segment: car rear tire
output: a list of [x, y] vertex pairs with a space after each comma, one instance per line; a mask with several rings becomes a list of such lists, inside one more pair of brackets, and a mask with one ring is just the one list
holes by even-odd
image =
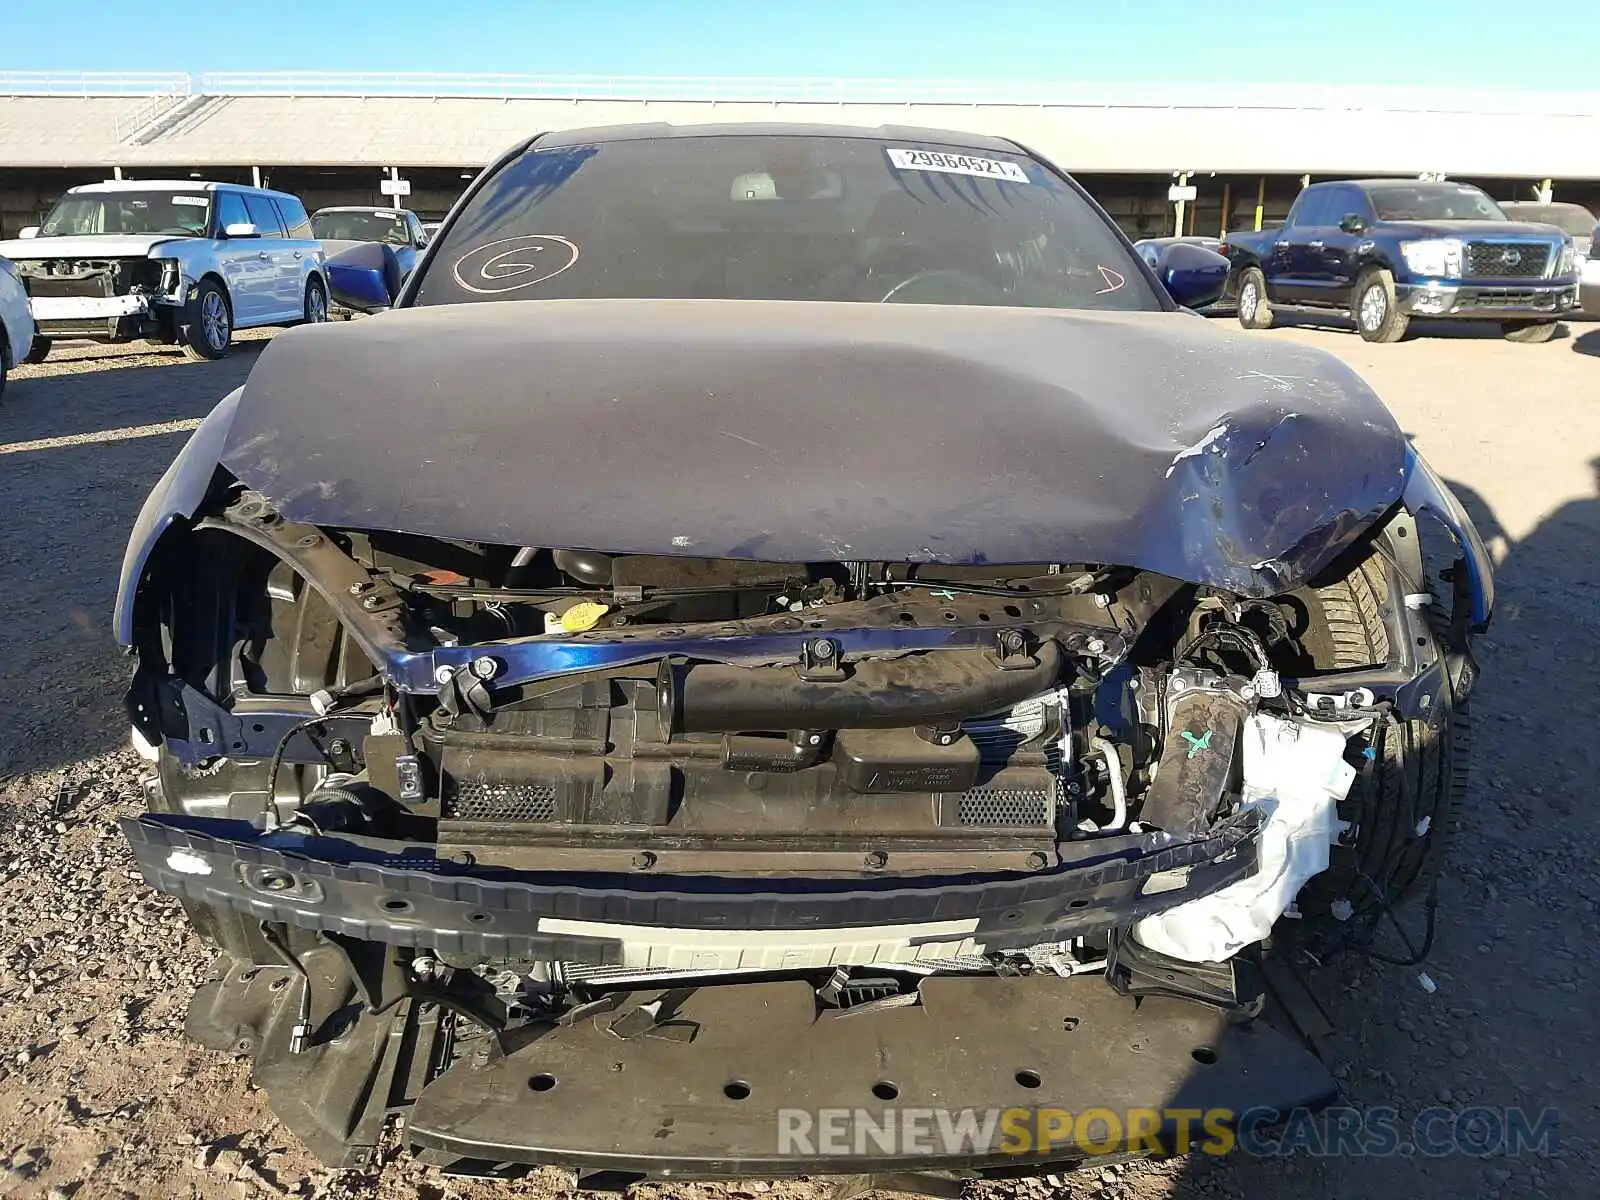
[[330, 314], [327, 289], [319, 278], [311, 278], [307, 284], [304, 303], [304, 323], [327, 323], [330, 319]]
[[1534, 344], [1548, 342], [1555, 336], [1559, 323], [1555, 321], [1507, 321], [1501, 323], [1501, 332], [1504, 340], [1527, 344]]
[[30, 365], [41, 363], [47, 358], [53, 346], [53, 342], [51, 338], [40, 335], [34, 337], [21, 362]]
[[[1450, 695], [1439, 695], [1430, 720], [1393, 720], [1373, 726], [1362, 748], [1360, 739], [1351, 740], [1357, 776], [1338, 812], [1348, 829], [1331, 851], [1329, 869], [1312, 878], [1297, 900], [1302, 920], [1279, 926], [1291, 940], [1335, 944], [1393, 903], [1428, 886], [1445, 859], [1466, 793], [1469, 727], [1465, 709], [1457, 707]], [[1314, 589], [1310, 596], [1311, 619], [1304, 644], [1317, 669], [1359, 668], [1384, 663], [1390, 655], [1390, 634], [1381, 611], [1390, 597], [1389, 576], [1397, 567], [1376, 551], [1355, 565], [1344, 577]], [[1414, 614], [1426, 623], [1426, 608]]]
[[1400, 340], [1406, 332], [1409, 324], [1409, 317], [1398, 309], [1394, 277], [1390, 271], [1380, 268], [1368, 268], [1358, 277], [1352, 293], [1351, 313], [1362, 339], [1375, 343], [1392, 343]]
[[4, 335], [0, 332], [0, 401], [4, 398], [8, 374], [9, 349], [5, 341]]
[[1271, 329], [1273, 322], [1273, 314], [1268, 298], [1267, 286], [1264, 275], [1258, 267], [1248, 267], [1241, 273], [1238, 291], [1237, 310], [1241, 326], [1247, 329]]
[[233, 314], [226, 294], [216, 280], [206, 279], [200, 282], [187, 305], [179, 332], [179, 342], [185, 357], [195, 361], [213, 361], [225, 357], [231, 348], [233, 331]]

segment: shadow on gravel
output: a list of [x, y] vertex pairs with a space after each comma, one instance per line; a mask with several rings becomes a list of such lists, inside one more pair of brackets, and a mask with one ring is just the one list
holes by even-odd
[[245, 380], [266, 342], [240, 343], [224, 361], [205, 363], [186, 362], [177, 351], [170, 364], [123, 366], [106, 357], [57, 363], [53, 355], [47, 366], [72, 366], [61, 373], [14, 377], [8, 384], [4, 403], [0, 405], [0, 447], [13, 443], [71, 436], [202, 416], [218, 401]]
[[0, 777], [77, 762], [124, 744], [128, 734], [120, 703], [130, 669], [111, 638], [110, 619], [126, 539], [144, 499], [189, 435], [182, 432], [3, 452], [7, 446], [205, 416], [221, 397], [241, 384], [257, 358], [257, 347], [247, 342], [221, 363], [83, 370], [15, 379], [0, 410], [0, 512], [5, 513], [6, 533], [0, 540], [0, 591], [7, 615], [5, 637], [0, 640], [0, 693], [8, 697], [8, 714], [0, 723]]
[[1572, 349], [1581, 354], [1600, 357], [1600, 328], [1595, 328], [1578, 335], [1573, 341]]

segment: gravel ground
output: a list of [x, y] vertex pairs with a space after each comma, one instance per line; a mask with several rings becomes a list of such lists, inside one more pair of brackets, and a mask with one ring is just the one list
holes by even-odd
[[[1600, 325], [1574, 323], [1566, 337], [1542, 346], [1514, 346], [1469, 330], [1372, 347], [1346, 332], [1303, 325], [1256, 336], [1302, 340], [1340, 354], [1376, 386], [1437, 468], [1457, 485], [1500, 560], [1500, 614], [1484, 646], [1471, 803], [1442, 891], [1442, 919], [1425, 992], [1414, 971], [1345, 959], [1314, 974], [1313, 984], [1338, 1026], [1321, 1046], [1353, 1105], [1398, 1107], [1402, 1121], [1429, 1105], [1558, 1108], [1562, 1149], [1551, 1157], [1205, 1159], [1095, 1168], [1077, 1175], [985, 1185], [982, 1194], [1112, 1200], [1204, 1196], [1312, 1200], [1366, 1193], [1423, 1199], [1600, 1196], [1594, 1131], [1600, 1075], [1592, 927], [1600, 902], [1594, 847], [1600, 816], [1583, 798], [1600, 768], [1600, 740], [1581, 732], [1600, 664]], [[106, 629], [124, 540], [140, 502], [198, 417], [246, 376], [263, 335], [252, 336], [224, 363], [188, 364], [178, 356], [64, 345], [46, 365], [17, 370], [0, 415], [0, 509], [11, 519], [0, 557], [8, 636], [0, 647], [0, 689], [13, 700], [0, 740], [0, 1195], [65, 1197], [422, 1196], [430, 1199], [557, 1195], [571, 1187], [553, 1170], [507, 1186], [446, 1179], [389, 1152], [370, 1170], [337, 1175], [318, 1169], [271, 1116], [240, 1063], [196, 1048], [182, 1039], [183, 1006], [210, 959], [173, 904], [141, 885], [111, 821], [136, 808], [141, 764], [127, 751], [119, 698], [128, 672]], [[638, 1188], [640, 1196], [820, 1197], [820, 1184]]]

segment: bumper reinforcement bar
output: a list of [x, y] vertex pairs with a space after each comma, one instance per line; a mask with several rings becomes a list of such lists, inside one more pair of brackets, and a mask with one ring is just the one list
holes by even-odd
[[913, 948], [924, 935], [918, 926], [938, 926], [938, 940], [966, 938], [976, 950], [1018, 948], [1118, 927], [1216, 890], [1256, 870], [1260, 813], [1250, 809], [1220, 823], [1201, 841], [1163, 845], [1158, 834], [1137, 835], [1084, 861], [1037, 872], [943, 879], [734, 879], [585, 874], [518, 875], [432, 859], [426, 845], [365, 843], [284, 829], [264, 834], [246, 822], [149, 814], [120, 822], [144, 877], [156, 890], [251, 917], [378, 943], [483, 958], [518, 956], [606, 965], [659, 965], [629, 960], [628, 947], [669, 940], [673, 931], [721, 931], [732, 945], [753, 931], [758, 941], [793, 932], [796, 941], [814, 941], [820, 931], [841, 930], [840, 943], [871, 933], [891, 942], [899, 931]]

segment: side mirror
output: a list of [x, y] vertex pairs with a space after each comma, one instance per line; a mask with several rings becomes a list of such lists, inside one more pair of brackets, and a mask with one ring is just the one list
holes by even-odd
[[372, 313], [388, 309], [399, 290], [401, 281], [399, 263], [391, 246], [378, 243], [363, 243], [327, 257], [324, 264], [328, 275], [330, 295], [335, 304], [357, 312]]
[[1163, 248], [1158, 256], [1155, 271], [1162, 284], [1177, 303], [1188, 308], [1200, 308], [1215, 302], [1222, 295], [1230, 268], [1229, 260], [1224, 256], [1191, 243], [1174, 243]]
[[256, 225], [248, 222], [244, 223], [235, 223], [225, 226], [223, 232], [225, 237], [229, 239], [245, 239], [256, 238], [260, 236]]
[[1364, 218], [1357, 214], [1346, 214], [1339, 223], [1339, 228], [1344, 232], [1351, 235], [1359, 235], [1365, 232], [1367, 224]]
[[39, 226], [29, 226], [21, 229], [18, 234], [18, 238], [22, 240], [28, 240], [36, 238], [39, 233]]

